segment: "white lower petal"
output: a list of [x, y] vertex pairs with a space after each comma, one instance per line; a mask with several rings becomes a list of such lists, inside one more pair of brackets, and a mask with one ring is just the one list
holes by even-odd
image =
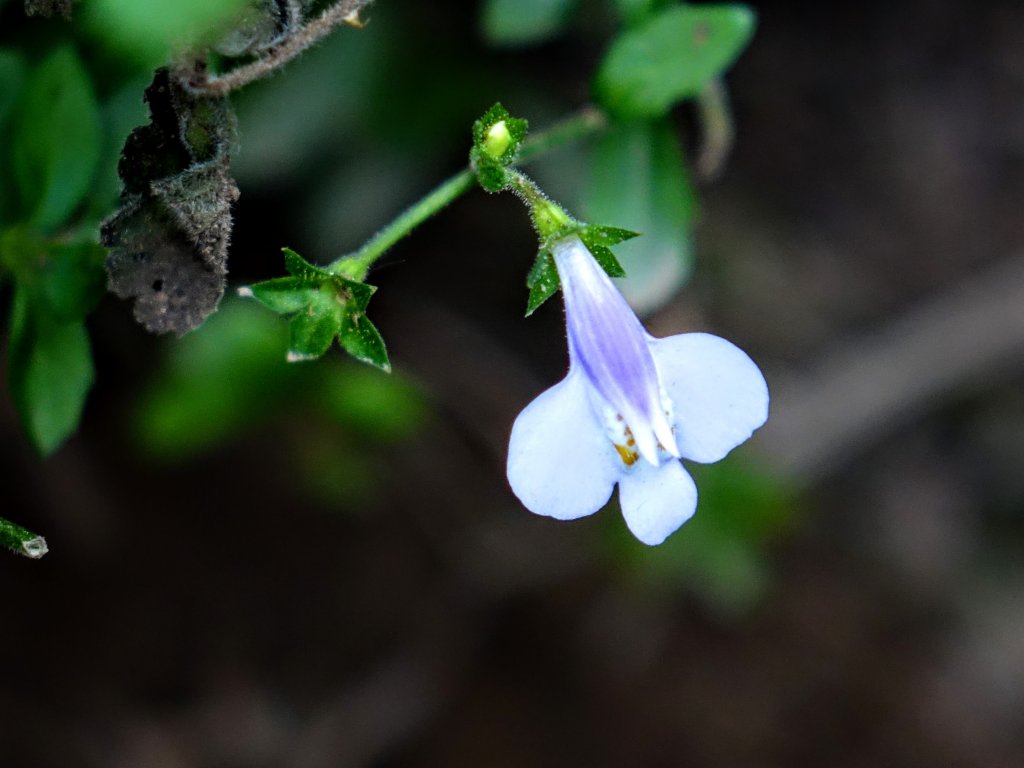
[[769, 399], [767, 384], [756, 364], [740, 349], [724, 339], [704, 333], [691, 333], [660, 339], [649, 339], [661, 384], [672, 404], [676, 441], [680, 454], [684, 458], [703, 463], [720, 461], [734, 448], [748, 439], [767, 420]]
[[563, 520], [575, 519], [594, 513], [607, 503], [615, 484], [624, 470], [624, 466], [591, 406], [587, 380], [580, 370], [572, 369], [564, 380], [542, 393], [519, 414], [513, 426], [508, 453], [507, 476], [513, 491], [527, 509], [535, 513]]
[[694, 514], [697, 502], [697, 490], [693, 480], [678, 461], [670, 460], [657, 467], [639, 461], [633, 470], [620, 479], [620, 504], [628, 529], [642, 542], [651, 546], [660, 544]]

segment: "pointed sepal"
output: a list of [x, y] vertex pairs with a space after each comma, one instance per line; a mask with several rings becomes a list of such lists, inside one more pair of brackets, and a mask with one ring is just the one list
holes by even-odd
[[336, 337], [340, 346], [356, 359], [387, 371], [390, 367], [384, 342], [378, 331], [366, 316], [366, 309], [376, 287], [341, 276], [311, 264], [291, 249], [284, 248], [285, 264], [289, 276], [268, 280], [239, 290], [240, 295], [253, 298], [276, 313], [291, 316], [288, 361], [293, 362], [316, 359], [324, 355]]

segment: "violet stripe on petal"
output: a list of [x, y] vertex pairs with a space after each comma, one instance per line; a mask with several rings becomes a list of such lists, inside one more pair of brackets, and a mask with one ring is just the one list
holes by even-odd
[[661, 402], [658, 376], [646, 334], [631, 308], [579, 238], [573, 237], [556, 244], [553, 253], [562, 284], [571, 352], [575, 354], [593, 388], [622, 415], [633, 434], [640, 454], [652, 465], [660, 465], [658, 443], [673, 456], [679, 456], [675, 440]]

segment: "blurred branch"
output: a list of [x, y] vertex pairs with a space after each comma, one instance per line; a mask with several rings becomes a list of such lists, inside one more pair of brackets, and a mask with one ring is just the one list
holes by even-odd
[[885, 436], [896, 432], [916, 417], [962, 391], [989, 385], [996, 376], [1019, 373], [1024, 364], [1024, 254], [1005, 261], [902, 317], [877, 334], [834, 352], [818, 366], [817, 370], [774, 387], [772, 415], [754, 443], [767, 462], [800, 481], [812, 483]]
[[185, 87], [196, 94], [213, 95], [225, 95], [271, 74], [325, 37], [342, 23], [359, 28], [363, 25], [359, 17], [360, 11], [370, 4], [373, 0], [341, 0], [323, 11], [318, 17], [304, 25], [277, 47], [273, 48], [264, 56], [219, 76], [207, 76], [205, 69], [188, 72], [182, 81]]
[[529, 137], [524, 141], [517, 159], [518, 163], [525, 164], [542, 155], [563, 145], [603, 130], [608, 124], [607, 116], [600, 109], [588, 104], [578, 112], [560, 121], [545, 131]]
[[702, 138], [694, 164], [699, 177], [707, 181], [714, 180], [720, 174], [731, 151], [735, 137], [735, 128], [727, 90], [722, 80], [717, 78], [710, 81], [701, 93], [696, 102], [702, 131]]
[[23, 528], [22, 527], [3, 518], [0, 518], [0, 544], [14, 552], [33, 559], [38, 559], [42, 557], [49, 551], [44, 538]]

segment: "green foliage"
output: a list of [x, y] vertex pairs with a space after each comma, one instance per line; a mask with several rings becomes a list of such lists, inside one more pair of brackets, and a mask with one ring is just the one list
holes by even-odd
[[665, 119], [651, 122], [632, 122], [615, 125], [595, 142], [590, 161], [591, 178], [587, 190], [585, 208], [588, 218], [595, 220], [615, 220], [642, 234], [641, 238], [621, 245], [618, 252], [628, 277], [622, 286], [623, 292], [640, 311], [652, 310], [673, 295], [689, 276], [692, 266], [691, 227], [696, 212], [697, 202], [674, 130]]
[[168, 459], [184, 458], [228, 440], [237, 440], [256, 425], [275, 417], [309, 411], [317, 416], [312, 422], [305, 414], [302, 446], [314, 441], [315, 424], [339, 425], [356, 440], [388, 441], [406, 438], [421, 425], [427, 413], [422, 396], [402, 376], [387, 376], [375, 369], [337, 360], [314, 366], [287, 365], [279, 355], [286, 336], [285, 327], [268, 313], [242, 301], [226, 301], [224, 307], [205, 324], [202, 333], [189, 335], [175, 344], [164, 369], [157, 375], [139, 403], [136, 425], [140, 442], [151, 454]]
[[625, 273], [618, 260], [609, 247], [637, 236], [637, 233], [620, 228], [581, 224], [572, 222], [545, 240], [527, 277], [527, 286], [529, 291], [526, 315], [530, 315], [546, 301], [557, 292], [560, 286], [560, 281], [551, 248], [554, 243], [566, 237], [577, 236], [587, 247], [604, 270], [612, 277], [623, 277]]
[[36, 68], [27, 81], [14, 128], [14, 172], [27, 220], [39, 229], [50, 230], [62, 224], [81, 201], [89, 187], [99, 154], [101, 138], [100, 116], [90, 79], [76, 53], [68, 46], [54, 51]]
[[[475, 121], [472, 129], [473, 145], [470, 154], [470, 161], [481, 186], [489, 192], [499, 192], [506, 188], [510, 182], [508, 168], [514, 163], [526, 134], [528, 125], [526, 120], [515, 118], [499, 103], [495, 103], [485, 114]], [[495, 133], [500, 131], [501, 139], [495, 142]]]
[[664, 115], [676, 102], [698, 95], [708, 82], [724, 73], [748, 43], [753, 33], [755, 22], [754, 14], [748, 7], [740, 5], [686, 5], [671, 7], [646, 19], [617, 38], [602, 61], [595, 82], [595, 90], [599, 102], [619, 118], [652, 118]]
[[577, 6], [577, 0], [485, 0], [482, 13], [482, 24], [484, 36], [494, 45], [520, 45], [542, 42], [555, 36], [561, 31]]
[[700, 494], [696, 515], [657, 549], [638, 543], [618, 519], [615, 524], [612, 540], [616, 558], [630, 577], [657, 589], [677, 589], [685, 586], [698, 591], [714, 606], [728, 614], [749, 609], [771, 585], [771, 570], [766, 551], [771, 542], [794, 522], [796, 504], [795, 493], [777, 477], [731, 456], [724, 461], [711, 465], [687, 465], [697, 484]]
[[552, 253], [548, 249], [542, 248], [539, 252], [531, 269], [528, 274], [526, 283], [529, 290], [526, 316], [530, 315], [552, 296], [557, 292], [560, 286], [560, 281]]
[[9, 383], [13, 399], [26, 430], [36, 448], [44, 455], [50, 454], [77, 428], [86, 396], [93, 382], [93, 370], [87, 332], [82, 321], [59, 322], [37, 310], [22, 289], [15, 293], [12, 309], [9, 356]]
[[272, 279], [249, 287], [245, 292], [276, 313], [291, 316], [288, 360], [293, 362], [319, 358], [326, 352], [336, 337], [343, 349], [359, 361], [390, 371], [385, 345], [379, 333], [366, 316], [366, 307], [376, 288], [314, 266], [290, 249], [284, 248], [285, 264], [290, 276]]
[[36, 448], [45, 456], [51, 453], [76, 429], [93, 376], [90, 348], [83, 320], [95, 306], [104, 291], [103, 249], [91, 241], [69, 242], [52, 242], [18, 229], [10, 229], [0, 237], [0, 262], [15, 276], [15, 291], [11, 315], [8, 363], [8, 377], [14, 402], [26, 431]]
[[101, 37], [108, 46], [123, 53], [142, 68], [151, 70], [165, 63], [184, 46], [201, 44], [215, 39], [244, 10], [247, 0], [108, 0], [90, 0], [81, 7], [80, 16], [96, 37]]
[[612, 0], [618, 14], [629, 24], [634, 24], [648, 17], [660, 5], [665, 5], [664, 0]]
[[0, 48], [0, 128], [3, 127], [17, 100], [26, 76], [24, 60], [16, 52]]

